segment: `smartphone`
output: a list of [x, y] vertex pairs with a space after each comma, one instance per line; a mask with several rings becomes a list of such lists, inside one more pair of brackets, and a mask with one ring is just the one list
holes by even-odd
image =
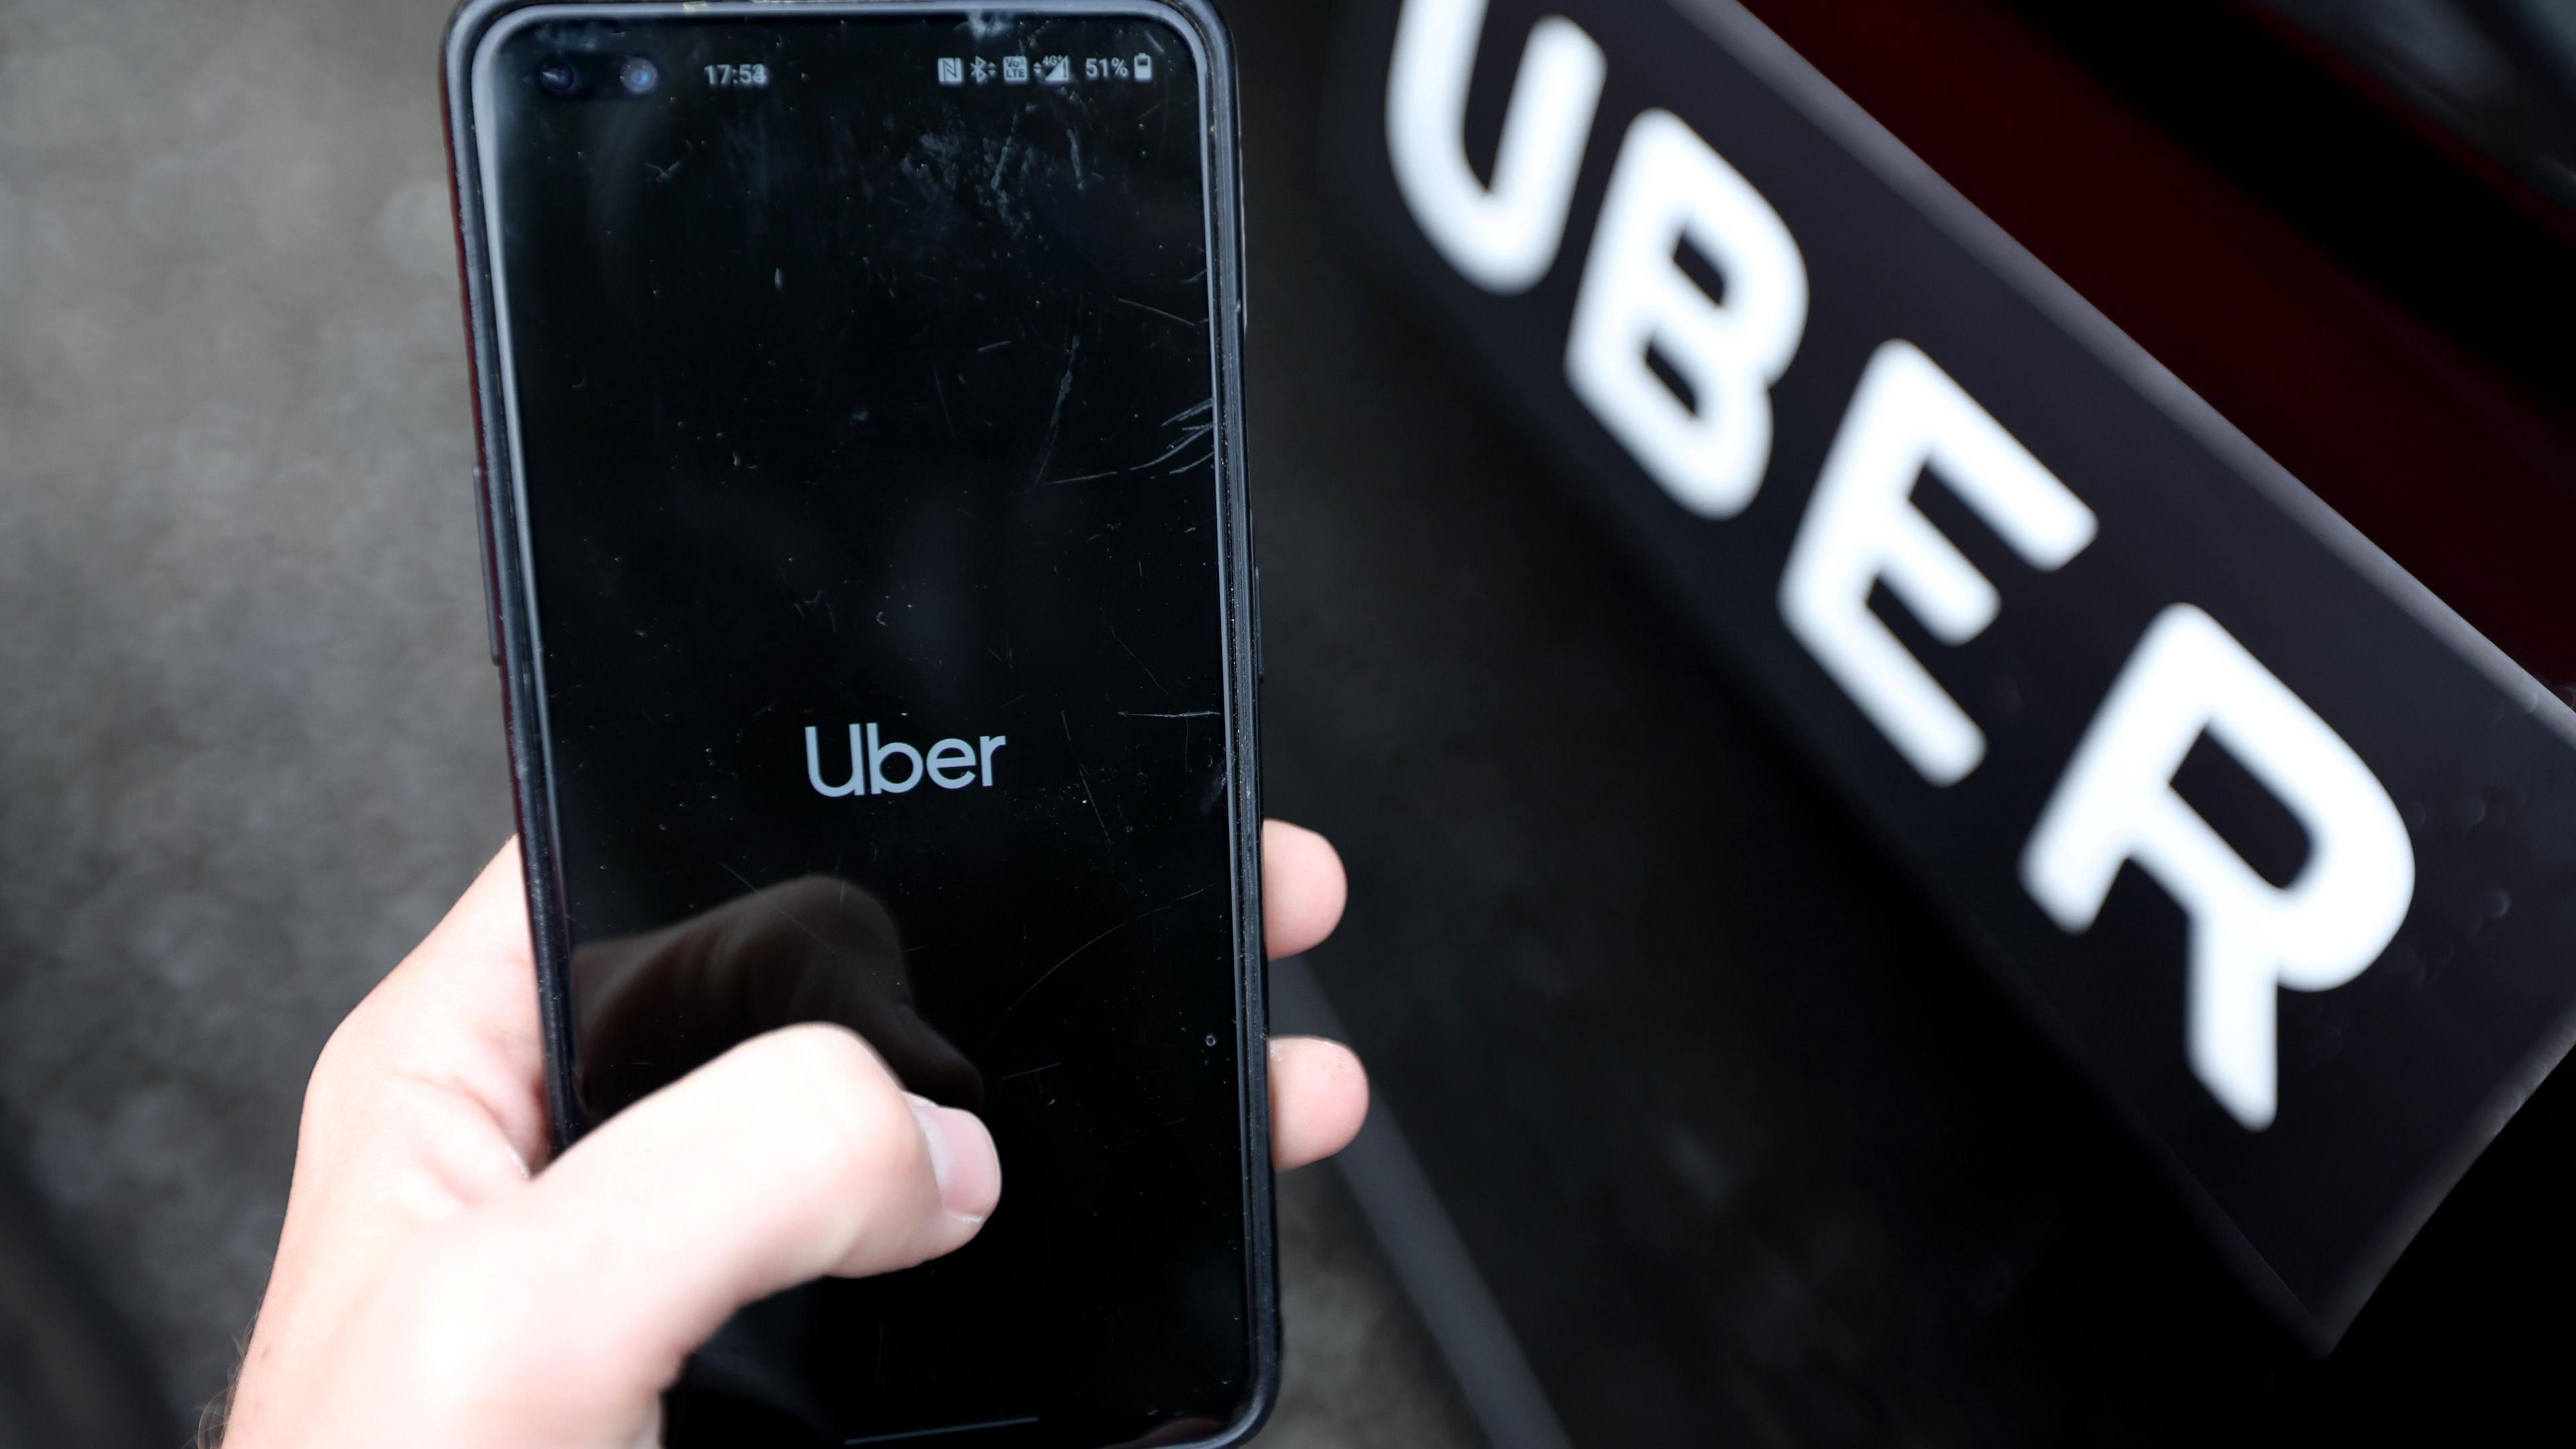
[[1238, 386], [1241, 306], [1233, 64], [1222, 23], [1201, 0], [1031, 0], [1017, 4], [560, 4], [474, 0], [450, 24], [445, 59], [451, 152], [480, 427], [479, 504], [561, 1143], [752, 1034], [802, 1019], [849, 1023], [920, 1093], [982, 1113], [1005, 1164], [1004, 1200], [977, 1240], [954, 1256], [879, 1280], [818, 1282], [747, 1309], [695, 1357], [665, 1407], [672, 1444], [1096, 1446], [1235, 1442], [1255, 1429], [1274, 1392], [1277, 1353], [1258, 885], [1257, 638]]

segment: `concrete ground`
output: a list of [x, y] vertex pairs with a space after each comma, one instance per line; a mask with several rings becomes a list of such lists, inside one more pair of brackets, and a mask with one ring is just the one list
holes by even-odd
[[[496, 693], [485, 653], [468, 486], [472, 452], [433, 65], [444, 0], [0, 0], [0, 1139], [154, 1360], [174, 1417], [217, 1391], [256, 1303], [280, 1222], [303, 1076], [330, 1027], [432, 922], [510, 828]], [[1282, 1183], [1290, 1374], [1271, 1443], [1442, 1446], [1472, 1439], [1466, 1415], [1336, 1180], [1313, 1172]]]

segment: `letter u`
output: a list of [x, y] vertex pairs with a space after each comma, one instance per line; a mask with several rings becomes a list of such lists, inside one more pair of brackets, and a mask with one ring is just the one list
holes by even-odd
[[836, 787], [824, 782], [819, 756], [818, 734], [815, 726], [805, 726], [804, 736], [805, 753], [810, 783], [817, 792], [827, 797], [839, 797], [863, 793], [865, 788], [865, 757], [860, 725], [849, 725], [851, 765], [851, 780]]

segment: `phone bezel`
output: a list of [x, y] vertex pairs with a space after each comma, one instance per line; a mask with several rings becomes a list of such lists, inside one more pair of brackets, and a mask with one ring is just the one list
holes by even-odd
[[1003, 4], [936, 3], [932, 0], [733, 0], [683, 4], [659, 0], [465, 0], [449, 21], [443, 45], [443, 98], [478, 447], [476, 501], [493, 658], [499, 669], [547, 1058], [550, 1119], [558, 1152], [578, 1138], [581, 1126], [572, 1086], [575, 1057], [560, 852], [557, 847], [538, 640], [499, 295], [485, 197], [475, 81], [482, 55], [509, 31], [547, 15], [775, 19], [797, 14], [964, 14], [993, 12], [1149, 18], [1171, 25], [1194, 48], [1200, 79], [1211, 311], [1221, 583], [1219, 592], [1228, 714], [1239, 1105], [1250, 1376], [1243, 1405], [1225, 1430], [1186, 1444], [1213, 1449], [1256, 1434], [1277, 1399], [1280, 1342], [1267, 1066], [1267, 978], [1261, 913], [1257, 615], [1242, 417], [1243, 270], [1235, 64], [1225, 25], [1207, 0], [1020, 0]]

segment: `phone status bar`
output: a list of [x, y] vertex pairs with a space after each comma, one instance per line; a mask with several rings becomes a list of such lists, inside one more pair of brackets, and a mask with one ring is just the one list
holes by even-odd
[[1157, 68], [1152, 54], [1140, 52], [1133, 55], [1072, 57], [1066, 54], [940, 57], [935, 61], [936, 80], [942, 86], [1020, 85], [1029, 84], [1064, 86], [1080, 81], [1153, 82]]

